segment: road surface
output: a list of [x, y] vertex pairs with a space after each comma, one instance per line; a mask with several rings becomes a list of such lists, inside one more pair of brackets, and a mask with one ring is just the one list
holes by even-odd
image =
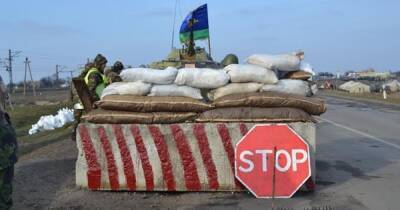
[[[290, 209], [305, 209], [329, 207], [336, 209], [399, 209], [400, 203], [400, 107], [364, 102], [351, 101], [332, 97], [325, 97], [328, 104], [328, 111], [318, 119], [317, 130], [317, 191], [313, 193], [297, 193], [294, 198], [275, 201], [275, 206]], [[74, 184], [74, 164], [77, 153], [75, 144], [69, 140], [63, 140], [43, 147], [21, 157], [16, 167], [14, 194], [15, 209], [43, 209], [52, 208], [61, 209], [65, 208], [74, 209], [240, 209], [271, 209], [271, 200], [256, 199], [249, 193], [152, 193], [104, 192], [93, 192], [76, 188]]]

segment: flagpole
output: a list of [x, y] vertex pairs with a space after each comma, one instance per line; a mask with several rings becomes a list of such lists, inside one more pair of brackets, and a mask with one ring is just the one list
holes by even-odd
[[171, 51], [174, 47], [174, 42], [175, 26], [176, 18], [177, 6], [178, 0], [176, 0], [175, 3], [174, 13], [173, 26], [172, 34], [171, 45]]
[[211, 48], [210, 39], [210, 35], [208, 38], [208, 43], [209, 53], [210, 57], [212, 57], [211, 54]]

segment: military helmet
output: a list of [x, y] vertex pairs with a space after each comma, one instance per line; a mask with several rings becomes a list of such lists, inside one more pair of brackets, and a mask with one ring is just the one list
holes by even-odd
[[226, 66], [230, 64], [236, 64], [240, 63], [238, 61], [238, 57], [234, 54], [229, 54], [227, 55], [226, 55], [224, 59], [221, 62], [222, 65], [225, 66]]
[[107, 59], [101, 54], [97, 54], [97, 55], [94, 60], [94, 64], [97, 66], [101, 66], [99, 65], [105, 64], [107, 63]]
[[112, 71], [117, 73], [119, 74], [124, 68], [124, 64], [123, 66], [122, 62], [118, 61], [116, 61], [112, 67]]

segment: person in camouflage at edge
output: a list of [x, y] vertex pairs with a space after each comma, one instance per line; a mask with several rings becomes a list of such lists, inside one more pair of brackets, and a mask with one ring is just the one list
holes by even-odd
[[[15, 132], [13, 128], [8, 114], [4, 110], [4, 103], [5, 102], [1, 101], [0, 112], [0, 209], [10, 209], [12, 205], [12, 183], [14, 172], [14, 165], [17, 161], [17, 150], [18, 146]], [[2, 90], [0, 94], [4, 94]], [[0, 99], [4, 101], [4, 98]]]

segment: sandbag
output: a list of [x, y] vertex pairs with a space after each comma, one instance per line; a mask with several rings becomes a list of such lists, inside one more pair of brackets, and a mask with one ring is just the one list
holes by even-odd
[[103, 97], [100, 101], [96, 102], [97, 106], [104, 110], [128, 111], [137, 112], [200, 112], [208, 110], [213, 107], [209, 104], [204, 103], [198, 100], [186, 97], [157, 96], [152, 97], [148, 96], [142, 96], [120, 95], [110, 95]]
[[147, 83], [160, 84], [172, 84], [175, 80], [178, 70], [173, 67], [169, 67], [163, 70], [162, 70], [147, 68], [133, 68], [125, 69], [121, 72], [120, 76], [124, 82], [131, 82], [142, 81]]
[[150, 94], [147, 95], [150, 96], [183, 96], [192, 98], [197, 99], [203, 99], [200, 89], [195, 88], [187, 86], [180, 86], [173, 84], [169, 85], [154, 85], [151, 89]]
[[206, 68], [181, 68], [183, 69], [179, 69], [174, 83], [178, 85], [185, 85], [197, 88], [212, 89], [221, 87], [225, 85], [229, 82], [229, 76], [225, 71], [221, 70], [217, 70]]
[[248, 64], [231, 64], [227, 66], [224, 69], [228, 74], [230, 76], [231, 82], [236, 83], [249, 82], [253, 82], [269, 84], [274, 84], [278, 82], [278, 78], [277, 77], [273, 71], [259, 66]]
[[82, 119], [90, 123], [107, 124], [158, 124], [182, 123], [189, 121], [194, 121], [197, 115], [196, 113], [188, 112], [181, 113], [167, 112], [154, 112], [150, 113], [132, 112], [114, 111], [97, 109], [83, 116], [82, 115]]
[[268, 84], [263, 86], [260, 91], [265, 92], [277, 92], [290, 94], [294, 94], [304, 96], [311, 96], [312, 94], [311, 90], [307, 82], [301, 80], [283, 79], [284, 80], [279, 80], [277, 84], [270, 85]]
[[287, 71], [294, 71], [299, 70], [300, 66], [300, 62], [301, 60], [299, 56], [294, 54], [271, 55], [266, 54], [256, 54], [249, 56], [247, 59], [247, 63], [256, 65], [264, 67], [268, 69], [274, 70]]
[[242, 106], [251, 107], [262, 107], [266, 108], [277, 107], [288, 107], [301, 109], [313, 115], [320, 115], [326, 111], [326, 107], [323, 100], [316, 98], [312, 98], [295, 95], [285, 94], [281, 93], [267, 92], [256, 92], [258, 93], [235, 94], [222, 97], [214, 101], [213, 104], [214, 106], [219, 108], [226, 107], [244, 107]]
[[150, 92], [151, 86], [151, 84], [145, 83], [141, 81], [136, 81], [138, 82], [119, 82], [113, 83], [107, 86], [103, 91], [101, 97], [102, 98], [108, 95], [146, 95]]
[[258, 92], [263, 85], [264, 84], [256, 83], [231, 83], [227, 85], [214, 90], [209, 92], [208, 96], [210, 100], [214, 100], [226, 95], [242, 93], [247, 93]]
[[307, 80], [311, 78], [312, 76], [312, 74], [304, 71], [295, 71], [287, 73], [284, 77], [286, 79], [290, 79], [303, 80]]
[[286, 122], [312, 122], [313, 120], [311, 116], [303, 110], [295, 108], [271, 108], [249, 107], [233, 107], [229, 108], [220, 108], [207, 111], [201, 114], [196, 120], [196, 122], [277, 122], [281, 123]]
[[300, 66], [300, 70], [303, 71], [310, 73], [312, 76], [315, 76], [316, 74], [313, 69], [313, 68], [310, 64], [303, 61], [301, 61]]

